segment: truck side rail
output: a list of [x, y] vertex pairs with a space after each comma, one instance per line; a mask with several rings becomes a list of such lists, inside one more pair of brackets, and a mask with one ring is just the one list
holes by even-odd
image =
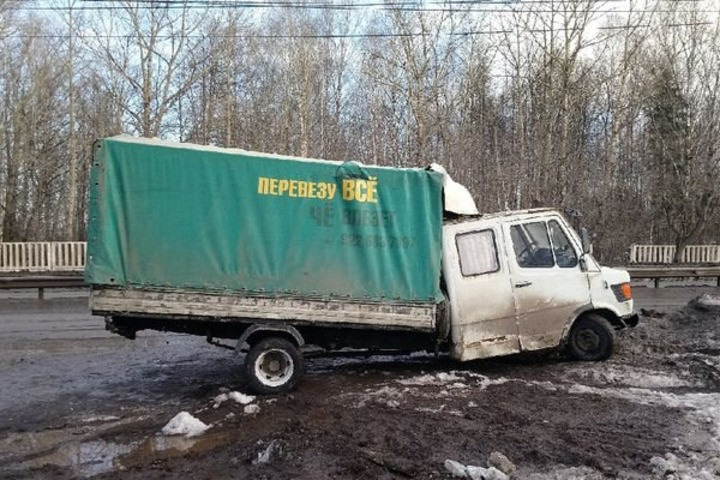
[[435, 330], [438, 305], [433, 303], [406, 303], [290, 297], [280, 296], [259, 296], [235, 293], [210, 293], [190, 291], [172, 291], [108, 288], [94, 286], [91, 292], [90, 306], [95, 315], [148, 316], [171, 318], [194, 318], [199, 321], [206, 320], [249, 319], [306, 322], [310, 324], [328, 324], [341, 326], [348, 324], [370, 326], [381, 328], [402, 328], [430, 332]]

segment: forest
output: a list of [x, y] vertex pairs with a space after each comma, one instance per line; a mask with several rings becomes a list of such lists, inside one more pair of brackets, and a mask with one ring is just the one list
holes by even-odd
[[689, 245], [720, 242], [720, 5], [704, 0], [386, 0], [291, 1], [163, 0], [0, 0], [0, 241], [83, 240], [89, 172], [95, 139], [122, 133], [298, 156], [408, 167], [440, 163], [473, 193], [481, 212], [548, 206], [563, 210], [574, 223], [591, 229], [596, 256], [604, 261], [623, 263], [632, 243]]

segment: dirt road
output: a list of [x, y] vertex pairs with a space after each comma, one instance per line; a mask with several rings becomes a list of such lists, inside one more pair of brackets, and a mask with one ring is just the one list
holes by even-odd
[[[610, 361], [598, 364], [571, 363], [550, 355], [459, 364], [425, 355], [309, 360], [307, 378], [295, 394], [274, 398], [256, 398], [247, 405], [217, 395], [245, 389], [245, 378], [233, 353], [208, 346], [201, 338], [146, 333], [133, 342], [105, 333], [101, 321], [88, 316], [85, 298], [54, 298], [41, 302], [25, 295], [11, 295], [0, 300], [0, 478], [71, 478], [92, 476], [118, 478], [452, 478], [444, 466], [448, 458], [466, 465], [486, 466], [491, 452], [500, 451], [516, 465], [515, 478], [555, 479], [572, 478], [720, 478], [720, 314], [686, 308], [667, 316], [652, 311], [636, 330], [619, 335], [617, 352]], [[702, 291], [720, 294], [719, 289], [636, 289], [640, 308], [672, 310]], [[211, 427], [203, 435], [190, 439], [160, 435], [161, 428], [180, 411], [186, 411]]]

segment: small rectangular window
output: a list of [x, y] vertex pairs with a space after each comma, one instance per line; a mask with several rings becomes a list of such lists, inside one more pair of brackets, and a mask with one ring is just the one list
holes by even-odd
[[459, 257], [462, 276], [472, 276], [495, 272], [499, 270], [497, 251], [494, 234], [492, 230], [485, 230], [456, 235], [456, 243]]

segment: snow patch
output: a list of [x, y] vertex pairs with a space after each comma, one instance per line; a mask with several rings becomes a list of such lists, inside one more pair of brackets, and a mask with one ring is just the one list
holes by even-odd
[[255, 400], [256, 396], [247, 395], [240, 392], [234, 391], [229, 392], [218, 395], [213, 399], [214, 403], [213, 408], [217, 408], [224, 402], [228, 400], [232, 400], [239, 404], [246, 405], [251, 403]]
[[604, 480], [608, 477], [596, 470], [588, 467], [572, 467], [568, 468], [560, 468], [549, 472], [539, 473], [534, 473], [530, 474], [525, 477], [528, 480]]
[[509, 480], [509, 476], [494, 467], [485, 468], [471, 465], [466, 466], [459, 462], [449, 459], [447, 459], [444, 464], [445, 468], [453, 477], [460, 478], [468, 478], [472, 480]]
[[210, 428], [210, 426], [204, 423], [187, 412], [183, 411], [178, 414], [165, 425], [162, 429], [162, 433], [165, 435], [183, 435], [187, 437], [192, 437], [200, 435]]
[[80, 420], [84, 423], [105, 422], [109, 422], [113, 421], [120, 420], [120, 417], [113, 415], [98, 415], [96, 416], [92, 416], [84, 417]]
[[575, 371], [583, 378], [589, 378], [598, 383], [628, 386], [646, 389], [657, 389], [698, 386], [697, 382], [683, 379], [674, 374], [667, 372], [657, 372], [652, 370], [635, 367], [613, 366], [609, 366], [601, 370], [580, 370]]
[[467, 478], [467, 468], [462, 464], [458, 462], [453, 460], [447, 459], [444, 464], [445, 468], [453, 477], [462, 478]]
[[513, 379], [503, 378], [491, 379], [486, 377], [480, 381], [479, 386], [480, 386], [480, 390], [484, 390], [491, 386], [500, 385], [512, 381], [518, 381]]
[[256, 414], [260, 412], [260, 408], [259, 405], [255, 404], [250, 404], [245, 406], [243, 410], [245, 414], [252, 414], [252, 415]]
[[366, 388], [362, 394], [348, 393], [340, 395], [346, 397], [359, 397], [359, 400], [352, 405], [352, 408], [363, 408], [370, 402], [376, 402], [380, 404], [383, 404], [391, 408], [398, 408], [406, 394], [412, 394], [416, 393], [410, 388], [406, 388], [402, 390], [388, 385], [384, 385], [378, 389]]
[[664, 457], [656, 456], [650, 459], [650, 464], [654, 473], [660, 478], [668, 478], [669, 474], [673, 478], [699, 480], [712, 480], [716, 478], [712, 472], [704, 468], [697, 468], [689, 465], [682, 461], [672, 453], [666, 453]]
[[444, 410], [446, 406], [444, 403], [437, 408], [421, 407], [419, 407], [415, 408], [415, 411], [426, 413], [431, 413], [435, 414], [439, 413], [443, 413]]
[[243, 405], [246, 405], [253, 402], [256, 398], [255, 396], [247, 395], [236, 391], [228, 393], [228, 398], [234, 401]]
[[397, 382], [403, 385], [419, 386], [428, 385], [439, 385], [451, 382], [458, 382], [465, 379], [457, 375], [453, 372], [448, 373], [442, 372], [435, 374], [426, 374], [408, 378], [396, 380]]
[[511, 380], [504, 378], [491, 379], [483, 375], [472, 372], [454, 371], [449, 372], [441, 372], [434, 374], [423, 374], [412, 377], [396, 380], [397, 383], [409, 386], [444, 385], [451, 389], [462, 388], [469, 388], [468, 380], [475, 379], [478, 386], [483, 390], [489, 386], [502, 384]]
[[657, 405], [687, 410], [689, 420], [697, 425], [710, 425], [713, 438], [713, 450], [720, 452], [720, 393], [676, 393], [662, 392], [637, 388], [618, 389], [610, 388], [598, 388], [581, 385], [571, 385], [568, 389], [568, 393], [575, 394], [591, 394], [621, 399], [646, 405]]
[[433, 358], [434, 354], [426, 352], [427, 351], [414, 351], [409, 354], [410, 359], [411, 358]]
[[468, 385], [465, 384], [461, 382], [456, 382], [448, 386], [448, 388], [453, 389], [463, 389], [468, 388]]
[[485, 468], [481, 467], [471, 466], [466, 466], [468, 475], [471, 480], [509, 480], [509, 476], [494, 467]]
[[720, 297], [712, 295], [706, 293], [701, 295], [690, 303], [704, 308], [712, 310], [716, 309], [720, 309]]
[[442, 404], [438, 408], [422, 407], [416, 407], [414, 410], [418, 412], [425, 413], [438, 414], [442, 413], [444, 415], [451, 415], [460, 417], [463, 416], [463, 412], [456, 410], [446, 410], [446, 405]]
[[281, 447], [277, 441], [273, 439], [264, 450], [258, 452], [257, 457], [252, 461], [252, 465], [265, 464], [269, 463], [272, 457], [275, 456], [281, 452]]
[[437, 380], [434, 375], [428, 375], [423, 375], [407, 378], [397, 380], [397, 383], [400, 383], [402, 385], [410, 385], [415, 386], [436, 384]]

